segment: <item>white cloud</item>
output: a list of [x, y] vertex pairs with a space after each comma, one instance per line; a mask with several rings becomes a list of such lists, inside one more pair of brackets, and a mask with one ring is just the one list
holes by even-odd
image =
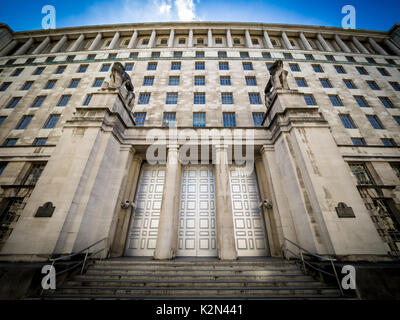
[[159, 5], [159, 12], [162, 14], [169, 14], [171, 10], [171, 4], [170, 0], [168, 1], [161, 1], [161, 3]]
[[178, 17], [180, 21], [192, 21], [196, 19], [195, 6], [193, 0], [175, 0], [175, 6], [177, 11]]

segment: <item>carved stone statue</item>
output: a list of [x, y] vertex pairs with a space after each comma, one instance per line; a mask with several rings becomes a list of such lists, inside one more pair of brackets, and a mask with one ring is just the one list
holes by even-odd
[[104, 90], [114, 90], [118, 89], [119, 93], [121, 97], [128, 106], [130, 106], [134, 100], [135, 96], [134, 92], [134, 88], [132, 84], [130, 76], [126, 72], [124, 66], [119, 62], [114, 62], [111, 69], [110, 81], [108, 82], [105, 81], [101, 89]]
[[277, 89], [285, 89], [289, 90], [289, 89], [287, 81], [287, 76], [288, 72], [287, 71], [283, 69], [283, 64], [282, 60], [277, 60], [271, 67], [269, 70], [270, 76], [269, 82], [268, 82], [266, 87], [265, 88], [265, 101], [267, 108], [268, 108], [271, 101], [273, 95]]

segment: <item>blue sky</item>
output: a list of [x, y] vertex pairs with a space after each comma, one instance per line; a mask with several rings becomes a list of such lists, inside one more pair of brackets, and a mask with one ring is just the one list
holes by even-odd
[[340, 27], [342, 18], [341, 8], [345, 5], [353, 5], [356, 10], [356, 29], [389, 30], [395, 23], [400, 22], [400, 0], [365, 1], [361, 0], [329, 1], [299, 0], [295, 1], [281, 0], [262, 1], [258, 0], [224, 0], [220, 1], [214, 0], [93, 0], [47, 0], [43, 1], [31, 0], [3, 0], [0, 9], [0, 22], [7, 23], [14, 31], [41, 29], [41, 23], [43, 16], [41, 10], [44, 5], [53, 5], [56, 10], [56, 28], [87, 25], [165, 21], [233, 21], [298, 24], [332, 26]]

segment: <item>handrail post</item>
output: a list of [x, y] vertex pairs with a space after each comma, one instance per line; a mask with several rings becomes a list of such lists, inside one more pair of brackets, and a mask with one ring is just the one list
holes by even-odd
[[84, 269], [88, 254], [89, 250], [88, 248], [86, 251], [86, 252], [82, 267], [81, 272], [81, 276], [83, 273]]
[[335, 276], [340, 290], [342, 296], [344, 295], [342, 289], [341, 284], [339, 280], [339, 278], [337, 274], [336, 270], [334, 266], [333, 260], [330, 260]]
[[304, 273], [306, 274], [307, 273], [306, 270], [304, 259], [302, 250], [300, 250], [300, 254], [303, 266]]

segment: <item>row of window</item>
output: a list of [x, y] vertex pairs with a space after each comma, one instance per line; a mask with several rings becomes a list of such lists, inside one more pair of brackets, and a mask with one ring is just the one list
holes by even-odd
[[[51, 114], [47, 119], [44, 124], [42, 128], [45, 129], [50, 129], [54, 128], [58, 121], [60, 117], [60, 114]], [[15, 128], [15, 129], [19, 130], [23, 130], [27, 128], [31, 121], [33, 117], [33, 115], [24, 115], [20, 120]], [[6, 119], [8, 117], [4, 116], [0, 116], [0, 127]]]

